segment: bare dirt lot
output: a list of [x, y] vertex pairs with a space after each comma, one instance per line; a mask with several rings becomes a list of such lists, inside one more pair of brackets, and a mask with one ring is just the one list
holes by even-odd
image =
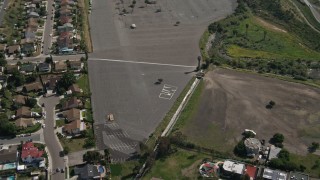
[[[205, 146], [218, 149], [222, 151], [228, 151], [232, 150], [235, 144], [242, 138], [241, 133], [246, 129], [253, 129], [257, 134], [257, 138], [268, 140], [276, 133], [283, 133], [285, 137], [284, 147], [294, 153], [305, 154], [307, 151], [307, 147], [311, 142], [320, 140], [320, 108], [319, 104], [320, 100], [320, 89], [315, 88], [299, 84], [282, 81], [253, 74], [244, 73], [231, 70], [221, 69], [217, 69], [206, 74], [204, 89], [200, 99], [198, 108], [191, 119], [189, 119], [181, 131], [188, 136], [189, 140]], [[271, 109], [267, 109], [266, 106], [271, 99], [277, 104]]]

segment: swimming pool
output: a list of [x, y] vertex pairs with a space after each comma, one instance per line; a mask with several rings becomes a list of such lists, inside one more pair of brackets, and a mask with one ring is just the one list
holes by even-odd
[[7, 180], [15, 180], [15, 177], [13, 176], [9, 176], [11, 177], [7, 177]]
[[16, 168], [16, 164], [14, 163], [10, 163], [3, 165], [3, 169], [2, 167], [3, 170], [14, 169]]

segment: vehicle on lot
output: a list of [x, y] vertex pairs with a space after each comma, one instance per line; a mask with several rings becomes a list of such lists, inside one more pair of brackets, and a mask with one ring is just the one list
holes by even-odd
[[56, 172], [60, 172], [60, 169], [58, 168], [56, 168]]
[[110, 112], [107, 116], [107, 121], [114, 121], [114, 115], [111, 113]]
[[60, 170], [61, 173], [64, 173], [64, 169], [62, 167]]

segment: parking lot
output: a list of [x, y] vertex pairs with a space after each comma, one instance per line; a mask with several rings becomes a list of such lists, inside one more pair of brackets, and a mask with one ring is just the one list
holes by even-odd
[[[98, 149], [110, 148], [113, 152], [111, 156], [119, 161], [129, 158], [136, 149], [138, 142], [146, 140], [165, 116], [187, 83], [194, 74], [189, 72], [196, 70], [197, 58], [200, 54], [198, 46], [199, 39], [209, 23], [230, 14], [235, 6], [235, 0], [218, 0], [213, 1], [201, 0], [197, 1], [189, 0], [158, 1], [156, 5], [145, 5], [143, 0], [138, 0], [134, 9], [128, 9], [128, 3], [121, 4], [119, 0], [113, 1], [93, 1], [92, 10], [90, 17], [91, 33], [93, 45], [93, 53], [89, 55], [89, 70], [90, 86], [92, 93], [92, 105], [95, 124]], [[108, 126], [101, 126], [106, 123], [106, 117], [107, 113], [113, 113], [117, 128], [113, 129]], [[124, 8], [129, 12], [125, 16], [118, 15]], [[136, 24], [137, 29], [130, 29], [131, 24]], [[162, 12], [156, 12], [159, 8]]]

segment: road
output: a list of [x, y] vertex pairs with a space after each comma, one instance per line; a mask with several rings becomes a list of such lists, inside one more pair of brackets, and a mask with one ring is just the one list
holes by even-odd
[[24, 142], [30, 139], [31, 139], [36, 142], [41, 142], [41, 139], [40, 134], [33, 134], [30, 136], [24, 137], [8, 138], [0, 138], [0, 144], [20, 144], [22, 140], [23, 142], [24, 140]]
[[304, 1], [306, 4], [310, 9], [312, 13], [316, 20], [320, 23], [320, 14], [315, 8], [308, 0], [304, 0]]
[[4, 8], [7, 8], [9, 1], [10, 0], [4, 0], [3, 3], [3, 4], [0, 9], [0, 26], [2, 26], [2, 24], [5, 12]]
[[49, 35], [52, 34], [53, 30], [53, 23], [54, 13], [53, 0], [48, 0], [47, 3], [47, 18], [45, 23], [45, 27], [43, 35], [43, 54], [47, 55], [48, 53], [49, 55], [52, 41], [52, 36]]
[[64, 177], [64, 173], [57, 173], [55, 172], [56, 168], [64, 168], [65, 166], [64, 158], [59, 156], [59, 152], [63, 150], [57, 137], [54, 131], [55, 122], [54, 117], [54, 110], [57, 103], [58, 105], [59, 99], [59, 98], [55, 96], [51, 96], [51, 97], [44, 98], [40, 98], [39, 102], [40, 104], [44, 103], [46, 115], [45, 123], [46, 125], [44, 131], [44, 140], [48, 149], [49, 153], [49, 160], [51, 160], [51, 171], [48, 172], [52, 172], [52, 178], [50, 179], [57, 180], [61, 180], [65, 179]]

